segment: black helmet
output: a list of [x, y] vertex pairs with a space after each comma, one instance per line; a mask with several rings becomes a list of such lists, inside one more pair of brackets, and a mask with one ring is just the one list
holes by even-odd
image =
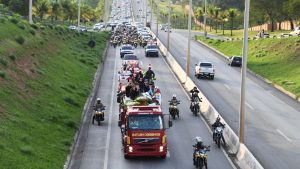
[[196, 86], [192, 89], [197, 90], [197, 87]]

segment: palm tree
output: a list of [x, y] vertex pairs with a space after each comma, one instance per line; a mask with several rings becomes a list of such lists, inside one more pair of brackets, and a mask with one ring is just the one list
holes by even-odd
[[219, 14], [220, 8], [216, 7], [214, 7], [213, 10], [213, 16], [215, 23], [215, 28], [217, 34], [217, 30], [218, 24]]
[[212, 21], [214, 17], [214, 11], [215, 7], [213, 6], [209, 6], [207, 10], [207, 18], [211, 19], [210, 20], [209, 23], [210, 21], [210, 28], [209, 26], [211, 32]]
[[235, 8], [230, 8], [228, 11], [228, 17], [230, 18], [231, 22], [231, 37], [232, 35], [233, 25], [234, 19], [237, 15], [238, 17], [238, 10]]
[[220, 17], [222, 24], [223, 36], [224, 34], [224, 25], [227, 20], [228, 22], [228, 11], [222, 11], [220, 15]]
[[56, 21], [57, 20], [60, 10], [60, 3], [59, 5], [58, 0], [56, 0], [56, 1], [51, 3], [51, 19], [53, 24], [53, 22], [54, 17]]
[[49, 5], [47, 1], [45, 0], [40, 0], [42, 1], [38, 1], [35, 5], [35, 9], [36, 13], [39, 17], [41, 21], [42, 21], [45, 15], [45, 13], [46, 15], [49, 9]]
[[70, 1], [66, 0], [65, 0], [61, 2], [61, 5], [63, 13], [63, 21], [71, 19], [69, 17], [69, 16], [71, 12], [71, 5]]

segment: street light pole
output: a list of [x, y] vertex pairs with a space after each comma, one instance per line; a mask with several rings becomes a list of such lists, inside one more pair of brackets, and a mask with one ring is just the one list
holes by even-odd
[[29, 0], [29, 16], [28, 20], [29, 18], [29, 23], [32, 24], [33, 23], [32, 16], [32, 0]]
[[146, 5], [145, 8], [145, 16], [146, 14], [145, 19], [145, 27], [147, 24], [147, 11], [148, 5], [147, 0], [145, 0]]
[[156, 21], [157, 19], [156, 26], [156, 36], [158, 39], [158, 31], [159, 17], [159, 11], [157, 3], [156, 4], [156, 14], [157, 12]]
[[168, 52], [170, 48], [170, 30], [171, 26], [169, 25], [171, 25], [170, 21], [171, 9], [171, 0], [169, 0], [168, 3], [168, 23], [167, 28], [168, 32], [167, 35], [167, 48]]
[[207, 12], [207, 0], [205, 0], [204, 14], [204, 34], [205, 38], [207, 35], [206, 26]]
[[[77, 27], [79, 28], [80, 24], [80, 2], [81, 4], [80, 0], [78, 0], [78, 18]], [[79, 29], [78, 29], [78, 30], [79, 30]]]
[[187, 55], [186, 70], [186, 78], [187, 80], [187, 76], [188, 78], [190, 74], [190, 54], [191, 38], [191, 23], [192, 7], [192, 0], [189, 0], [189, 8], [188, 23], [188, 46]]
[[249, 16], [250, 0], [245, 0], [244, 25], [244, 31], [243, 48], [242, 65], [241, 80], [242, 78], [241, 85], [241, 91], [240, 106], [239, 131], [239, 141], [240, 143], [244, 143], [244, 138], [245, 116], [245, 96], [246, 80], [247, 62], [247, 58], [248, 40], [248, 34], [249, 20]]

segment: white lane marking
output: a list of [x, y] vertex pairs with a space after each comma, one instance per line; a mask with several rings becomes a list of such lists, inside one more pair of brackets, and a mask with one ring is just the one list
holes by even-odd
[[229, 90], [231, 90], [231, 88], [226, 84], [223, 85]]
[[246, 102], [245, 104], [251, 109], [254, 110], [254, 109], [250, 104]]
[[277, 132], [284, 137], [287, 141], [292, 142], [292, 140], [288, 137], [281, 131], [278, 129], [276, 129]]
[[[184, 92], [188, 99], [190, 99], [190, 97], [183, 87], [178, 79], [174, 73], [171, 68], [167, 63], [163, 57], [163, 60], [169, 69], [179, 85], [179, 87], [180, 85], [183, 92]], [[229, 162], [233, 169], [237, 169], [236, 167], [231, 160], [227, 154], [223, 147], [221, 147], [221, 149], [225, 157]], [[203, 122], [206, 126], [208, 130], [210, 133], [211, 134], [213, 133], [211, 129], [207, 123], [206, 122], [204, 118], [200, 115], [200, 117]], [[169, 154], [169, 151], [168, 152]]]
[[117, 62], [117, 56], [115, 56], [114, 75], [113, 78], [113, 83], [112, 87], [113, 87], [111, 94], [112, 98], [111, 96], [110, 108], [110, 112], [109, 116], [108, 127], [106, 143], [105, 152], [104, 165], [104, 169], [107, 169], [108, 167], [108, 157], [110, 142], [111, 131], [112, 123], [113, 106], [114, 97], [113, 97], [115, 93], [115, 83]]

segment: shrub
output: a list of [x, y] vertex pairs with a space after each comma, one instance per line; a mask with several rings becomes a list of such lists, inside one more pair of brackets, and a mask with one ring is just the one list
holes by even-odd
[[22, 23], [18, 23], [18, 27], [23, 30], [27, 29], [25, 28], [27, 27], [23, 24]]
[[75, 106], [76, 107], [80, 107], [80, 106], [77, 102], [73, 101], [75, 100], [69, 97], [66, 97], [65, 96], [64, 101], [71, 105]]
[[0, 18], [0, 23], [4, 23], [8, 20], [6, 18]]
[[63, 140], [63, 142], [62, 142], [64, 145], [69, 147], [70, 145], [71, 147], [71, 142], [68, 140]]
[[71, 120], [69, 120], [65, 122], [66, 126], [71, 127], [69, 128], [77, 129], [77, 126], [75, 122]]
[[11, 18], [10, 21], [15, 24], [18, 24], [19, 22], [19, 20], [15, 18]]
[[29, 25], [34, 29], [38, 30], [37, 29], [39, 28], [38, 25], [34, 24]]
[[30, 29], [29, 32], [33, 35], [37, 34], [36, 33], [34, 29]]
[[25, 154], [26, 155], [31, 155], [33, 153], [33, 149], [29, 146], [25, 146], [20, 148], [21, 153]]
[[16, 56], [14, 55], [9, 55], [9, 58], [13, 61], [17, 60], [16, 59]]
[[4, 58], [0, 58], [0, 64], [6, 67], [7, 67], [8, 63], [7, 62]]
[[16, 42], [20, 44], [20, 45], [24, 44], [25, 40], [26, 39], [22, 36], [20, 35], [15, 38]]
[[7, 76], [5, 71], [1, 71], [0, 69], [0, 77], [4, 79], [6, 79]]

